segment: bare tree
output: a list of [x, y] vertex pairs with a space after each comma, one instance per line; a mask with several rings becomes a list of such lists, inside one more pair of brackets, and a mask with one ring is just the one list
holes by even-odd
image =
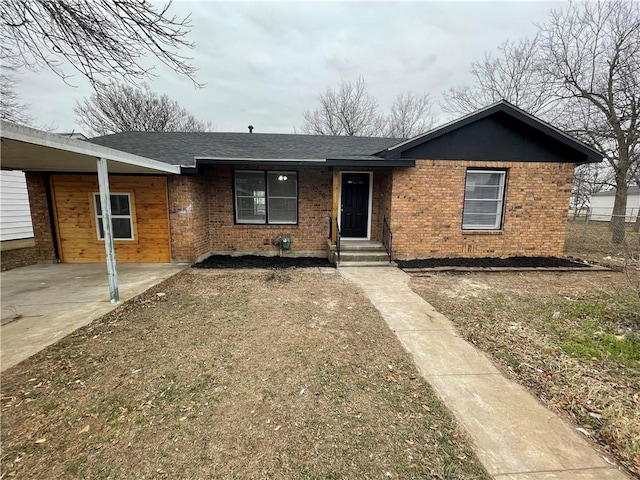
[[378, 102], [367, 90], [366, 83], [363, 77], [359, 77], [356, 82], [343, 81], [336, 90], [329, 88], [319, 96], [320, 106], [313, 111], [307, 110], [303, 113], [303, 123], [301, 127], [302, 133], [325, 135], [361, 136], [378, 136], [382, 134], [384, 121], [378, 111]]
[[430, 95], [426, 93], [421, 95], [409, 92], [397, 96], [386, 119], [385, 136], [401, 138], [410, 138], [431, 129], [436, 122], [436, 118], [433, 112], [433, 101]]
[[609, 165], [598, 164], [586, 164], [578, 166], [575, 171], [574, 176], [572, 190], [572, 204], [575, 218], [583, 211], [589, 208], [591, 197], [593, 194], [601, 191], [612, 184], [612, 171]]
[[86, 128], [90, 134], [101, 135], [127, 131], [212, 131], [211, 123], [198, 120], [175, 101], [171, 100], [167, 95], [160, 95], [151, 91], [147, 85], [139, 88], [123, 84], [113, 84], [99, 89], [88, 98], [84, 99], [83, 103], [78, 102], [75, 111], [78, 122]]
[[552, 11], [548, 22], [540, 26], [538, 35], [532, 40], [523, 40], [519, 43], [507, 42], [501, 46], [499, 57], [486, 56], [484, 61], [471, 65], [475, 81], [472, 86], [453, 89], [444, 95], [443, 109], [456, 113], [464, 113], [502, 98], [556, 125], [602, 152], [613, 170], [615, 179], [616, 195], [611, 225], [613, 242], [620, 243], [624, 238], [624, 213], [626, 208], [627, 188], [640, 157], [640, 4], [627, 0], [570, 3], [565, 9]]
[[540, 38], [537, 36], [533, 38], [525, 38], [519, 41], [506, 41], [498, 47], [498, 54], [486, 53], [482, 61], [473, 62], [471, 68], [474, 83], [470, 86], [460, 86], [443, 93], [442, 110], [458, 115], [467, 114], [503, 99], [535, 115], [544, 116], [552, 110], [558, 99], [553, 83], [540, 67], [541, 58], [539, 54]]
[[84, 76], [94, 85], [120, 79], [133, 83], [150, 75], [152, 69], [143, 61], [145, 54], [150, 53], [173, 70], [188, 77], [199, 86], [194, 80], [195, 68], [188, 63], [188, 59], [178, 54], [177, 49], [181, 47], [190, 48], [194, 45], [186, 39], [190, 26], [189, 16], [182, 18], [169, 15], [170, 3], [160, 7], [147, 0], [30, 0], [3, 0], [0, 4], [0, 60], [5, 64], [33, 69], [49, 68], [67, 82], [69, 77], [62, 67], [67, 63]]
[[336, 89], [329, 88], [319, 96], [320, 106], [313, 111], [307, 110], [303, 113], [303, 123], [300, 129], [303, 133], [325, 135], [360, 136], [384, 136], [408, 138], [427, 131], [435, 124], [436, 118], [433, 112], [433, 102], [430, 95], [408, 92], [397, 96], [387, 117], [380, 113], [377, 99], [368, 92], [365, 80], [361, 75], [355, 82], [342, 81]]
[[603, 153], [614, 171], [616, 190], [611, 225], [613, 243], [622, 243], [625, 235], [624, 214], [626, 209], [627, 189], [634, 167], [640, 159], [640, 4], [631, 1], [618, 0], [609, 2], [604, 1], [573, 3], [563, 10], [553, 10], [549, 22], [541, 26], [541, 46], [544, 59], [540, 66], [544, 74], [553, 78], [560, 89], [561, 98], [569, 100], [574, 107], [571, 113], [578, 114], [579, 123], [573, 127], [570, 122], [569, 128]]
[[13, 70], [7, 67], [0, 69], [0, 118], [12, 122], [24, 125], [32, 125], [34, 120], [32, 116], [28, 113], [28, 105], [21, 101], [16, 90], [16, 80]]

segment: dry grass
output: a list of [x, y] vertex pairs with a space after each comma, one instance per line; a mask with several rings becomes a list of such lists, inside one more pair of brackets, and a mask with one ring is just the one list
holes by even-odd
[[526, 386], [553, 410], [567, 417], [593, 440], [633, 472], [640, 475], [640, 301], [622, 273], [577, 273], [478, 273], [458, 275], [438, 274], [411, 280], [414, 290], [457, 324], [464, 337], [488, 353], [507, 374]]
[[489, 479], [450, 415], [419, 376], [408, 355], [366, 298], [334, 272], [327, 274], [312, 269], [287, 271], [186, 271], [4, 373], [2, 388], [2, 478], [406, 478]]
[[626, 257], [635, 254], [637, 260], [640, 253], [640, 233], [635, 231], [635, 224], [628, 221], [625, 225], [625, 243], [615, 245], [612, 241], [612, 232], [610, 228], [610, 222], [596, 221], [590, 221], [587, 225], [585, 217], [568, 221], [565, 248], [565, 253], [571, 256], [606, 264], [623, 265]]

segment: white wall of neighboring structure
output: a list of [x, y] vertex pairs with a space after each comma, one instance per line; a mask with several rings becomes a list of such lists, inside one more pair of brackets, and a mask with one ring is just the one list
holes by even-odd
[[[590, 207], [591, 220], [610, 221], [613, 210], [613, 206], [615, 197], [614, 192], [600, 192], [602, 193], [592, 195]], [[640, 212], [640, 189], [637, 187], [630, 187], [629, 190], [625, 215], [627, 223], [635, 221]]]
[[20, 171], [0, 171], [0, 241], [23, 239], [33, 237], [33, 233], [27, 188], [24, 173]]

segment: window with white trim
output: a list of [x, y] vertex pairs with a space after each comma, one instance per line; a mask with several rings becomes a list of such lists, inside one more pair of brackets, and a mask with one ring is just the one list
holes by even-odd
[[[112, 219], [112, 228], [114, 240], [134, 240], [133, 222], [131, 204], [131, 195], [127, 193], [110, 194], [110, 199]], [[96, 218], [96, 225], [97, 235], [99, 240], [104, 240], [104, 232], [102, 220], [103, 217], [99, 193], [94, 193], [94, 203]]]
[[502, 226], [506, 177], [506, 171], [482, 170], [469, 170], [466, 175], [463, 215], [463, 230], [500, 230]]
[[298, 201], [297, 196], [297, 173], [290, 171], [243, 171], [237, 170], [234, 175], [235, 209], [236, 223], [247, 224], [297, 224]]

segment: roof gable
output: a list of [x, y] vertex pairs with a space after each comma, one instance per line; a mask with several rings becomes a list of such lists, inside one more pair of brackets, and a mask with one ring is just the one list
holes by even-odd
[[388, 158], [400, 158], [452, 160], [507, 161], [585, 163], [598, 162], [602, 160], [601, 154], [585, 144], [574, 139], [548, 124], [532, 116], [503, 100], [493, 105], [378, 153]]

